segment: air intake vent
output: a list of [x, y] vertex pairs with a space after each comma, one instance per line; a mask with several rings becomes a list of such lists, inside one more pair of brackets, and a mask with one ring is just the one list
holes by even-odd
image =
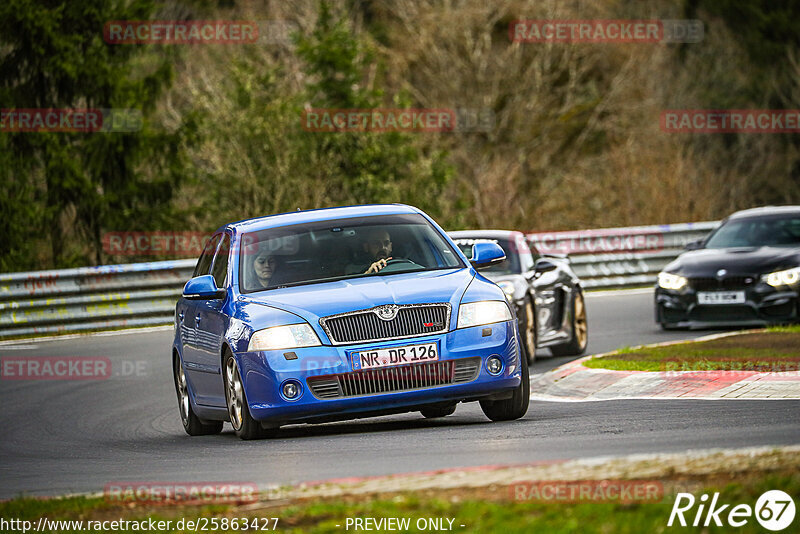
[[320, 399], [342, 398], [421, 389], [470, 382], [478, 376], [481, 359], [476, 357], [403, 366], [374, 369], [307, 379], [307, 383], [314, 396]]

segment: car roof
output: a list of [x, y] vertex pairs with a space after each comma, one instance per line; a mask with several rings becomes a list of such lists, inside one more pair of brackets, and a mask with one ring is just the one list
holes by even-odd
[[513, 230], [494, 230], [490, 229], [488, 230], [472, 230], [450, 231], [446, 233], [453, 239], [470, 238], [499, 239], [513, 239], [518, 235], [522, 235], [521, 232]]
[[748, 209], [736, 212], [729, 216], [729, 219], [733, 219], [764, 216], [781, 215], [800, 215], [800, 206], [794, 205], [788, 206], [767, 206]]
[[380, 215], [411, 214], [421, 214], [422, 212], [414, 207], [402, 204], [374, 204], [370, 205], [362, 205], [304, 210], [270, 215], [233, 222], [222, 226], [216, 231], [221, 231], [225, 229], [232, 229], [243, 232], [255, 231], [269, 228], [338, 219]]

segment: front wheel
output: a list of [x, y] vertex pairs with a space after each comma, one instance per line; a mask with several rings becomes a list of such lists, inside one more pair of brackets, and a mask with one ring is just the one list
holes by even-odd
[[480, 403], [481, 409], [488, 418], [493, 421], [507, 421], [519, 419], [525, 415], [528, 409], [530, 400], [530, 384], [527, 358], [520, 354], [519, 360], [521, 367], [521, 384], [515, 389], [511, 398], [502, 400], [494, 401], [482, 400]]
[[526, 297], [523, 307], [523, 316], [519, 326], [520, 334], [522, 341], [523, 357], [527, 359], [529, 365], [533, 364], [535, 360], [535, 354], [537, 343], [537, 337], [534, 306], [531, 297]]
[[581, 355], [586, 349], [588, 342], [588, 324], [584, 298], [583, 293], [577, 289], [573, 300], [572, 329], [572, 338], [566, 343], [551, 347], [551, 353], [555, 356], [570, 356]]
[[225, 358], [224, 371], [225, 392], [227, 405], [231, 423], [237, 436], [244, 440], [260, 439], [271, 436], [274, 431], [263, 428], [250, 414], [245, 392], [238, 365], [232, 353], [228, 351]]
[[220, 421], [205, 422], [199, 419], [192, 409], [188, 391], [188, 386], [185, 374], [180, 357], [175, 353], [173, 365], [174, 373], [174, 379], [182, 423], [186, 433], [192, 436], [219, 434], [224, 424]]

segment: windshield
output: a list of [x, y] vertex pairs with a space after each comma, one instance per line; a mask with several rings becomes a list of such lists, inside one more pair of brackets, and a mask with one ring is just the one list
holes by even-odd
[[453, 240], [467, 258], [471, 258], [473, 245], [482, 242], [496, 243], [503, 249], [506, 255], [506, 260], [498, 264], [486, 268], [482, 268], [481, 272], [485, 274], [489, 273], [496, 274], [518, 274], [522, 272], [520, 264], [520, 258], [517, 252], [517, 247], [513, 246], [513, 242], [507, 239], [489, 238], [459, 238]]
[[718, 229], [706, 242], [705, 248], [713, 249], [739, 247], [759, 247], [763, 246], [786, 247], [800, 247], [800, 216], [792, 216], [748, 218], [730, 220]]
[[[289, 286], [344, 279], [464, 267], [456, 252], [422, 215], [416, 214], [377, 216], [332, 220], [263, 230], [244, 234], [241, 238], [240, 265], [240, 288], [243, 293]], [[367, 273], [375, 262], [383, 260], [380, 270]]]

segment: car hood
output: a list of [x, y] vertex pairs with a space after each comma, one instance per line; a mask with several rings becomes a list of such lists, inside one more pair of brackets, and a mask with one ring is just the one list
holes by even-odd
[[796, 248], [762, 247], [750, 247], [746, 248], [702, 249], [685, 253], [666, 266], [664, 270], [685, 276], [696, 277], [714, 277], [721, 268], [727, 270], [729, 275], [755, 275], [764, 274], [785, 268], [790, 268], [800, 265], [800, 250]]
[[315, 329], [319, 330], [319, 319], [326, 316], [370, 308], [387, 304], [414, 304], [448, 302], [456, 311], [463, 294], [474, 277], [470, 269], [462, 268], [380, 276], [373, 276], [284, 288], [244, 295], [241, 300], [284, 310], [301, 317], [311, 324]]

